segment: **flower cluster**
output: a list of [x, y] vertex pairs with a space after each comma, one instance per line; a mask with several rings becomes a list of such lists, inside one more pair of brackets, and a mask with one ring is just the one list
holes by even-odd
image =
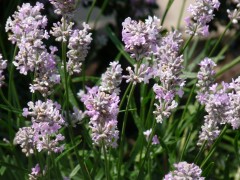
[[118, 97], [119, 90], [118, 86], [120, 85], [121, 81], [121, 74], [122, 70], [120, 65], [116, 62], [112, 62], [107, 70], [103, 75], [103, 79], [99, 87], [96, 86], [92, 88], [88, 88], [86, 94], [79, 94], [80, 97], [86, 108], [85, 112], [90, 118], [90, 127], [92, 131], [92, 139], [94, 144], [100, 146], [104, 144], [105, 146], [110, 147], [117, 148], [117, 141], [119, 137], [119, 132], [117, 129], [117, 117], [119, 110], [118, 104], [119, 102], [119, 95]]
[[238, 0], [233, 0], [233, 2], [237, 4], [236, 7], [238, 7], [233, 10], [231, 10], [227, 9], [228, 16], [230, 20], [231, 20], [233, 24], [237, 24], [240, 18], [240, 8], [239, 10], [240, 5], [240, 1]]
[[101, 146], [103, 142], [106, 146], [115, 148], [117, 145], [117, 143], [119, 132], [117, 129], [117, 115], [119, 111], [118, 107], [119, 99], [119, 98], [116, 93], [108, 94], [99, 90], [99, 89], [96, 85], [95, 87], [87, 89], [87, 93], [81, 96], [81, 100], [84, 104], [86, 108], [85, 114], [86, 113], [90, 118], [90, 127], [92, 131], [92, 139], [94, 144], [100, 146]]
[[196, 98], [197, 98], [200, 103], [203, 104], [205, 103], [208, 97], [207, 97], [209, 90], [209, 88], [213, 85], [214, 81], [214, 78], [215, 72], [213, 69], [216, 65], [212, 60], [206, 57], [205, 59], [200, 62], [200, 70], [197, 75], [198, 81], [196, 85], [199, 89], [198, 93]]
[[200, 133], [199, 138], [198, 145], [202, 145], [206, 140], [207, 144], [207, 145], [211, 145], [213, 142], [218, 136], [220, 132], [218, 126], [222, 124], [228, 123], [228, 117], [227, 113], [229, 110], [229, 106], [230, 100], [228, 90], [229, 85], [225, 83], [222, 83], [223, 88], [217, 90], [217, 84], [215, 84], [211, 86], [209, 92], [208, 90], [208, 94], [206, 94], [207, 98], [204, 103], [205, 103], [205, 109], [208, 114], [204, 116], [204, 125], [201, 127], [202, 129]]
[[136, 59], [138, 61], [144, 58], [149, 56], [156, 51], [156, 47], [158, 44], [159, 40], [161, 36], [160, 34], [161, 30], [160, 21], [161, 20], [156, 17], [151, 17], [149, 16], [145, 21], [145, 22], [140, 21], [138, 22], [133, 20], [129, 17], [125, 19], [125, 20], [122, 24], [123, 28], [122, 33], [122, 39], [124, 42], [126, 51], [130, 53], [132, 57]]
[[51, 52], [50, 54], [43, 43], [43, 39], [48, 39], [49, 35], [48, 35], [47, 31], [44, 30], [47, 24], [47, 20], [46, 16], [42, 16], [40, 12], [44, 7], [42, 3], [38, 3], [34, 6], [32, 6], [28, 3], [22, 5], [22, 7], [18, 7], [18, 11], [14, 12], [13, 19], [10, 16], [7, 21], [6, 27], [6, 31], [9, 32], [9, 40], [16, 44], [19, 50], [18, 54], [17, 54], [13, 63], [20, 72], [22, 74], [27, 75], [28, 71], [34, 72], [36, 78], [30, 88], [32, 92], [39, 91], [45, 96], [51, 93], [51, 89], [50, 85], [52, 86], [55, 84], [60, 82], [60, 75], [58, 74], [54, 52], [56, 52], [56, 48], [50, 48]]
[[69, 39], [69, 43], [68, 45], [69, 51], [67, 52], [67, 56], [69, 59], [69, 61], [67, 63], [67, 69], [70, 75], [71, 74], [76, 73], [80, 73], [81, 69], [82, 62], [84, 61], [88, 53], [89, 48], [90, 48], [89, 46], [92, 40], [91, 36], [92, 34], [88, 32], [90, 28], [89, 24], [83, 23], [83, 28], [82, 30], [78, 30], [78, 29], [73, 31]]
[[51, 4], [55, 7], [55, 11], [54, 12], [59, 15], [65, 15], [71, 12], [75, 9], [75, 0], [49, 0]]
[[0, 55], [0, 89], [4, 83], [5, 77], [3, 74], [3, 70], [7, 68], [7, 60], [3, 60], [3, 58], [1, 54]]
[[202, 145], [206, 140], [207, 145], [211, 145], [218, 136], [220, 132], [219, 130], [219, 126], [226, 123], [231, 124], [233, 129], [238, 129], [240, 125], [240, 119], [239, 121], [240, 113], [240, 109], [239, 105], [240, 99], [239, 87], [240, 83], [240, 77], [233, 81], [229, 84], [222, 81], [221, 88], [218, 88], [219, 84], [213, 84], [214, 80], [213, 76], [216, 72], [212, 68], [217, 65], [210, 59], [206, 58], [200, 63], [201, 68], [198, 74], [198, 80], [197, 87], [199, 87], [199, 91], [197, 93], [197, 98], [200, 103], [205, 105], [205, 109], [208, 114], [204, 118], [204, 124], [200, 133], [199, 138], [198, 145]]
[[174, 31], [169, 33], [164, 37], [162, 39], [157, 49], [157, 53], [155, 54], [155, 58], [153, 62], [153, 76], [161, 81], [161, 85], [154, 84], [153, 91], [155, 92], [158, 103], [155, 103], [156, 109], [154, 113], [156, 116], [157, 122], [162, 123], [163, 119], [168, 117], [171, 115], [171, 111], [176, 108], [178, 104], [174, 99], [177, 94], [180, 98], [184, 94], [182, 89], [185, 83], [184, 79], [179, 76], [182, 74], [183, 67], [182, 62], [183, 64], [183, 57], [181, 54], [179, 57], [179, 52], [181, 45], [183, 41], [180, 32]]
[[33, 153], [36, 148], [38, 152], [46, 151], [49, 153], [53, 152], [57, 153], [62, 151], [65, 147], [59, 143], [65, 139], [63, 135], [58, 133], [60, 129], [65, 123], [64, 119], [60, 113], [61, 107], [58, 103], [55, 103], [50, 100], [43, 102], [39, 100], [35, 103], [31, 102], [28, 103], [29, 108], [23, 108], [23, 116], [26, 117], [28, 116], [31, 117], [32, 127], [26, 127], [20, 128], [16, 135], [14, 139], [14, 144], [20, 144], [23, 152], [28, 156]]
[[191, 14], [191, 16], [187, 17], [185, 20], [187, 24], [187, 28], [186, 33], [190, 34], [191, 35], [195, 35], [208, 36], [209, 32], [209, 26], [207, 25], [214, 17], [214, 10], [218, 10], [220, 3], [218, 0], [196, 0], [195, 4], [191, 4], [188, 9], [188, 10]]
[[137, 64], [135, 64], [134, 67], [134, 72], [131, 67], [127, 67], [127, 69], [126, 69], [129, 73], [129, 75], [124, 75], [123, 78], [127, 79], [126, 81], [127, 83], [132, 82], [134, 83], [132, 84], [136, 84], [139, 83], [144, 82], [145, 84], [149, 82], [149, 78], [150, 80], [152, 76], [151, 70], [152, 69], [144, 64], [141, 64], [139, 68]]
[[122, 70], [121, 66], [117, 61], [116, 63], [115, 61], [110, 63], [110, 68], [109, 66], [104, 74], [102, 74], [101, 80], [101, 84], [99, 88], [102, 91], [111, 94], [114, 92], [118, 95], [120, 91], [121, 90], [117, 87], [121, 84], [122, 78]]
[[45, 175], [46, 171], [44, 169], [41, 173], [41, 169], [39, 165], [40, 164], [36, 164], [36, 166], [32, 168], [32, 171], [30, 175], [29, 173], [29, 180], [36, 180], [40, 178]]
[[[152, 129], [148, 129], [150, 130], [147, 130], [144, 132], [143, 133], [147, 141], [149, 141], [150, 135], [151, 137]], [[159, 141], [157, 135], [154, 135], [152, 139], [152, 144], [155, 145], [159, 144]]]
[[201, 176], [202, 170], [196, 165], [194, 163], [190, 164], [186, 162], [180, 162], [176, 164], [174, 164], [175, 170], [170, 172], [169, 174], [165, 175], [164, 180], [169, 180], [186, 179], [203, 180], [206, 178], [202, 177]]
[[72, 28], [74, 24], [73, 22], [68, 22], [68, 20], [66, 18], [62, 17], [61, 20], [61, 22], [54, 23], [51, 32], [50, 30], [50, 34], [52, 34], [56, 39], [56, 41], [61, 42], [67, 42], [69, 38], [72, 33]]

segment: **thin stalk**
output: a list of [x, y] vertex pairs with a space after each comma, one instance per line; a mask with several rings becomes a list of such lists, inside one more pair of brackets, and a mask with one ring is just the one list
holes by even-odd
[[162, 18], [161, 24], [162, 26], [164, 22], [167, 14], [170, 8], [174, 1], [175, 0], [169, 0], [167, 6], [165, 10]]
[[10, 102], [12, 101], [13, 89], [14, 84], [13, 73], [14, 69], [13, 64], [13, 62], [15, 58], [18, 48], [19, 47], [15, 46], [14, 51], [10, 64], [9, 74], [9, 78], [8, 87], [9, 85], [8, 90], [8, 101]]
[[228, 63], [224, 66], [217, 72], [215, 77], [217, 78], [218, 77], [228, 70], [235, 66], [236, 65], [240, 63], [240, 56], [239, 56], [233, 60], [229, 63]]
[[232, 21], [230, 21], [226, 27], [224, 31], [221, 35], [219, 39], [218, 37], [218, 41], [216, 42], [209, 55], [209, 57], [211, 57], [215, 51], [217, 47], [223, 38], [223, 37], [231, 25], [232, 23]]
[[121, 99], [120, 105], [119, 106], [120, 111], [121, 109], [123, 104], [125, 99], [126, 99], [126, 97], [132, 85], [132, 81], [130, 84], [128, 84], [127, 88], [124, 93], [123, 97]]
[[[65, 83], [64, 85], [65, 89], [66, 107], [66, 116], [67, 120], [69, 123], [70, 125], [69, 112], [69, 93], [68, 88], [70, 88], [69, 85], [67, 69], [66, 56], [67, 45], [66, 42], [62, 42], [62, 59], [64, 66], [64, 79]], [[81, 170], [86, 180], [87, 179], [91, 179], [91, 177], [85, 163], [83, 161], [80, 157], [78, 153], [77, 147], [74, 146], [74, 151], [77, 158], [79, 165], [80, 163], [81, 169]], [[73, 138], [73, 133], [72, 126], [69, 126], [68, 131], [69, 129], [69, 134], [71, 141], [72, 145], [74, 145]], [[65, 28], [65, 17], [64, 19], [64, 30]]]
[[130, 106], [128, 105], [130, 105], [130, 101], [131, 97], [133, 94], [135, 88], [135, 84], [133, 84], [132, 83], [131, 88], [128, 99], [126, 107], [126, 110], [124, 116], [123, 124], [121, 134], [120, 144], [119, 151], [119, 156], [117, 169], [118, 173], [118, 180], [119, 180], [121, 175], [120, 174], [122, 161], [123, 157], [122, 158], [123, 154], [123, 148], [124, 142], [123, 144], [124, 140], [123, 141], [125, 133], [127, 119]]
[[149, 155], [151, 146], [152, 144], [152, 139], [154, 135], [156, 128], [156, 120], [154, 120], [152, 126], [152, 131], [149, 138], [147, 148], [145, 155], [145, 156], [142, 163], [141, 164], [139, 172], [137, 179], [141, 179], [144, 171], [143, 168], [146, 161]]
[[109, 180], [110, 180], [109, 169], [108, 159], [107, 156], [105, 143], [103, 141], [102, 146], [104, 154], [105, 167], [105, 171], [106, 179]]
[[180, 54], [184, 54], [183, 53], [193, 38], [195, 33], [194, 31], [194, 34], [190, 36], [190, 37], [184, 45], [185, 46], [181, 49]]
[[98, 0], [94, 0], [92, 4], [88, 13], [86, 23], [90, 23], [89, 22], [93, 9], [94, 8], [97, 1]]
[[186, 3], [186, 0], [183, 0], [183, 1], [180, 12], [178, 19], [177, 25], [177, 29], [181, 28], [180, 27], [180, 25], [183, 14]]
[[197, 155], [194, 160], [194, 163], [197, 164], [198, 164], [199, 159], [204, 150], [204, 149], [206, 145], [207, 141], [205, 140], [200, 149]]
[[149, 109], [146, 120], [144, 123], [145, 127], [146, 125], [146, 123], [151, 121], [147, 121], [150, 119], [151, 114], [153, 111], [153, 107], [155, 100], [155, 94], [153, 93], [152, 95], [150, 104]]
[[229, 125], [225, 125], [216, 141], [215, 141], [208, 154], [206, 158], [205, 158], [201, 164], [200, 168], [202, 169], [204, 166], [206, 164], [213, 154], [217, 146], [223, 137], [227, 130], [228, 126]]

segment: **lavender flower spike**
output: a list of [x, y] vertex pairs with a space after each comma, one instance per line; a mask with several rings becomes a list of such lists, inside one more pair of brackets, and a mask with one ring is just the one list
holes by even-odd
[[118, 104], [119, 102], [119, 98], [116, 93], [109, 94], [101, 91], [98, 87], [93, 87], [92, 89], [88, 88], [88, 93], [86, 94], [78, 94], [81, 96], [81, 100], [84, 104], [87, 110], [85, 112], [90, 118], [90, 127], [92, 131], [92, 136], [93, 144], [98, 145], [96, 146], [101, 146], [103, 142], [107, 147], [111, 147], [116, 148], [117, 146], [117, 141], [119, 137], [119, 132], [117, 129], [117, 117], [119, 110]]
[[104, 74], [103, 73], [101, 78], [102, 80], [101, 84], [99, 88], [101, 91], [106, 92], [110, 94], [114, 92], [117, 94], [119, 94], [120, 90], [118, 86], [121, 84], [122, 80], [122, 70], [121, 66], [117, 61], [116, 63], [115, 61], [110, 63], [110, 67], [108, 67], [106, 72]]
[[217, 11], [221, 3], [217, 0], [196, 0], [195, 3], [195, 4], [189, 6], [188, 10], [191, 14], [191, 16], [186, 18], [185, 20], [187, 24], [187, 28], [186, 33], [190, 34], [191, 35], [195, 35], [208, 36], [209, 32], [207, 23], [208, 24], [214, 17], [214, 15], [213, 13], [216, 8]]
[[180, 162], [176, 164], [174, 164], [175, 169], [176, 170], [172, 171], [166, 175], [165, 174], [164, 180], [186, 180], [190, 179], [195, 180], [203, 180], [206, 178], [202, 177], [201, 176], [202, 170], [196, 165], [194, 163], [190, 164], [186, 162]]
[[125, 20], [122, 24], [123, 28], [122, 33], [122, 39], [124, 42], [126, 51], [130, 53], [132, 57], [136, 59], [138, 61], [142, 59], [143, 57], [147, 57], [151, 55], [152, 53], [156, 51], [156, 48], [160, 38], [161, 37], [160, 32], [161, 32], [160, 19], [154, 16], [154, 17], [149, 16], [145, 21], [145, 22], [140, 21], [138, 22], [133, 20], [129, 17], [125, 19]]
[[91, 35], [93, 34], [89, 33], [90, 27], [88, 24], [84, 23], [83, 24], [83, 29], [81, 30], [74, 30], [70, 37], [68, 46], [69, 50], [67, 53], [67, 58], [68, 56], [69, 60], [67, 63], [67, 69], [70, 75], [71, 74], [76, 73], [80, 73], [81, 71], [81, 67], [82, 63], [85, 59], [88, 53], [88, 51], [90, 48], [89, 46], [92, 40]]
[[0, 89], [4, 83], [5, 77], [3, 74], [3, 70], [7, 68], [7, 60], [3, 60], [1, 53], [0, 56]]
[[200, 62], [200, 70], [197, 75], [198, 81], [196, 85], [199, 89], [199, 90], [196, 97], [201, 104], [205, 104], [208, 97], [210, 85], [211, 86], [213, 85], [215, 72], [213, 68], [216, 66], [215, 62], [214, 62], [210, 59], [206, 57], [205, 59]]

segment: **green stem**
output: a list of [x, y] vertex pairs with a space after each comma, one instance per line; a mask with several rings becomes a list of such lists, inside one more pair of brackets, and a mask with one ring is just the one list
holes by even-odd
[[207, 156], [203, 161], [201, 164], [200, 168], [202, 169], [211, 157], [213, 154], [217, 146], [220, 142], [227, 130], [228, 126], [227, 123], [222, 130], [219, 136], [215, 142], [214, 143], [209, 152]]
[[123, 154], [124, 138], [125, 133], [126, 125], [129, 109], [130, 101], [131, 97], [133, 94], [135, 88], [135, 84], [131, 84], [131, 88], [128, 99], [126, 107], [126, 110], [124, 116], [123, 124], [121, 134], [120, 144], [119, 151], [119, 156], [117, 169], [118, 171], [118, 180], [120, 179], [121, 174], [120, 170], [121, 172], [121, 167], [123, 156], [122, 158]]
[[148, 140], [147, 150], [146, 151], [145, 156], [142, 163], [141, 164], [139, 172], [137, 179], [142, 179], [142, 176], [144, 172], [143, 168], [146, 161], [149, 155], [152, 143], [152, 139], [154, 135], [156, 129], [156, 125], [157, 125], [155, 118], [152, 125], [152, 131], [150, 136]]
[[186, 2], [186, 0], [183, 0], [183, 1], [180, 12], [178, 19], [177, 25], [177, 29], [181, 28], [180, 27], [180, 25], [183, 14]]
[[197, 155], [194, 160], [194, 163], [197, 164], [198, 164], [199, 159], [204, 150], [204, 149], [206, 145], [207, 141], [205, 140], [200, 149]]
[[128, 84], [127, 88], [124, 93], [123, 97], [121, 99], [120, 105], [119, 106], [120, 111], [121, 109], [123, 104], [125, 99], [126, 99], [126, 97], [132, 85], [132, 81], [130, 84]]
[[98, 0], [94, 0], [92, 4], [88, 13], [86, 23], [90, 23], [89, 22], [93, 9], [94, 8], [97, 1]]
[[226, 32], [229, 28], [231, 26], [232, 22], [230, 21], [226, 27], [224, 31], [221, 35], [220, 38], [219, 37], [217, 43], [215, 43], [215, 44], [211, 51], [209, 55], [209, 57], [211, 57], [215, 51], [217, 47], [223, 38], [223, 36], [224, 36]]
[[[69, 124], [71, 124], [70, 122], [69, 109], [69, 93], [68, 88], [70, 88], [68, 78], [67, 68], [66, 55], [67, 46], [66, 42], [62, 42], [62, 60], [64, 64], [64, 84], [66, 103], [66, 117]], [[73, 145], [75, 144], [74, 143], [73, 138], [74, 138], [73, 133], [72, 126], [70, 125], [68, 127], [70, 139], [71, 139], [71, 142], [74, 147], [74, 151], [77, 158], [79, 165], [80, 163], [82, 173], [83, 173], [85, 179], [91, 179], [91, 177], [85, 163], [84, 164], [83, 159], [81, 159], [78, 153], [77, 147]], [[64, 19], [64, 30], [65, 28], [65, 17]]]
[[162, 26], [164, 22], [167, 14], [170, 8], [174, 1], [175, 0], [169, 0], [167, 6], [165, 10], [162, 18], [161, 24]]
[[190, 36], [190, 37], [184, 45], [184, 46], [180, 52], [180, 54], [184, 54], [183, 53], [193, 38], [195, 33], [194, 31], [194, 34]]
[[109, 169], [108, 159], [107, 156], [105, 143], [103, 141], [102, 146], [104, 154], [105, 168], [106, 179], [109, 180], [110, 180]]
[[224, 66], [217, 72], [215, 77], [217, 78], [218, 77], [231, 68], [240, 63], [240, 56], [236, 58], [229, 63], [228, 63]]

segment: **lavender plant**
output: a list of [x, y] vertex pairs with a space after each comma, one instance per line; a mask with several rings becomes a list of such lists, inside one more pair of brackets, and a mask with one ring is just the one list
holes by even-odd
[[[74, 0], [51, 0], [34, 3], [27, 3], [11, 4], [15, 11], [5, 22], [5, 31], [2, 37], [8, 35], [8, 41], [12, 43], [12, 49], [7, 47], [7, 42], [0, 36], [0, 94], [0, 153], [0, 179], [28, 179], [32, 180], [53, 179], [139, 179], [162, 179], [166, 180], [189, 179], [199, 180], [208, 179], [239, 179], [239, 159], [240, 95], [240, 75], [231, 76], [230, 69], [238, 66], [240, 61], [239, 54], [233, 61], [229, 53], [232, 40], [237, 36], [227, 33], [238, 25], [239, 15], [239, 1], [233, 1], [232, 9], [224, 9], [219, 0], [196, 0], [186, 9], [184, 0], [181, 9], [189, 11], [191, 16], [184, 18], [187, 25], [180, 28], [183, 12], [180, 11], [177, 28], [173, 24], [171, 29], [167, 29], [165, 25], [167, 15], [175, 1], [169, 0], [161, 18], [151, 14], [157, 2], [148, 0], [103, 1], [84, 1], [80, 3]], [[105, 14], [114, 11], [117, 19], [121, 19], [121, 29], [118, 28], [118, 23], [99, 30], [96, 25], [100, 15]], [[225, 11], [228, 24], [223, 31], [214, 36], [211, 31], [216, 11]], [[73, 18], [75, 13], [82, 8], [81, 4], [90, 7], [85, 21], [77, 22]], [[101, 6], [99, 15], [93, 24], [90, 20], [93, 9]], [[124, 9], [131, 17], [121, 16], [119, 9]], [[227, 81], [220, 78], [224, 73], [231, 77]], [[45, 9], [50, 3], [53, 13]], [[220, 43], [225, 41], [227, 35], [226, 46], [221, 47]], [[230, 63], [224, 63], [224, 59], [231, 59]], [[103, 34], [97, 38], [100, 30]], [[103, 57], [104, 62], [97, 61]], [[100, 69], [102, 63], [106, 68]], [[135, 6], [129, 9], [129, 4]], [[145, 11], [140, 12], [137, 7]], [[110, 52], [114, 57], [108, 56]], [[144, 9], [141, 5], [147, 5]]]

